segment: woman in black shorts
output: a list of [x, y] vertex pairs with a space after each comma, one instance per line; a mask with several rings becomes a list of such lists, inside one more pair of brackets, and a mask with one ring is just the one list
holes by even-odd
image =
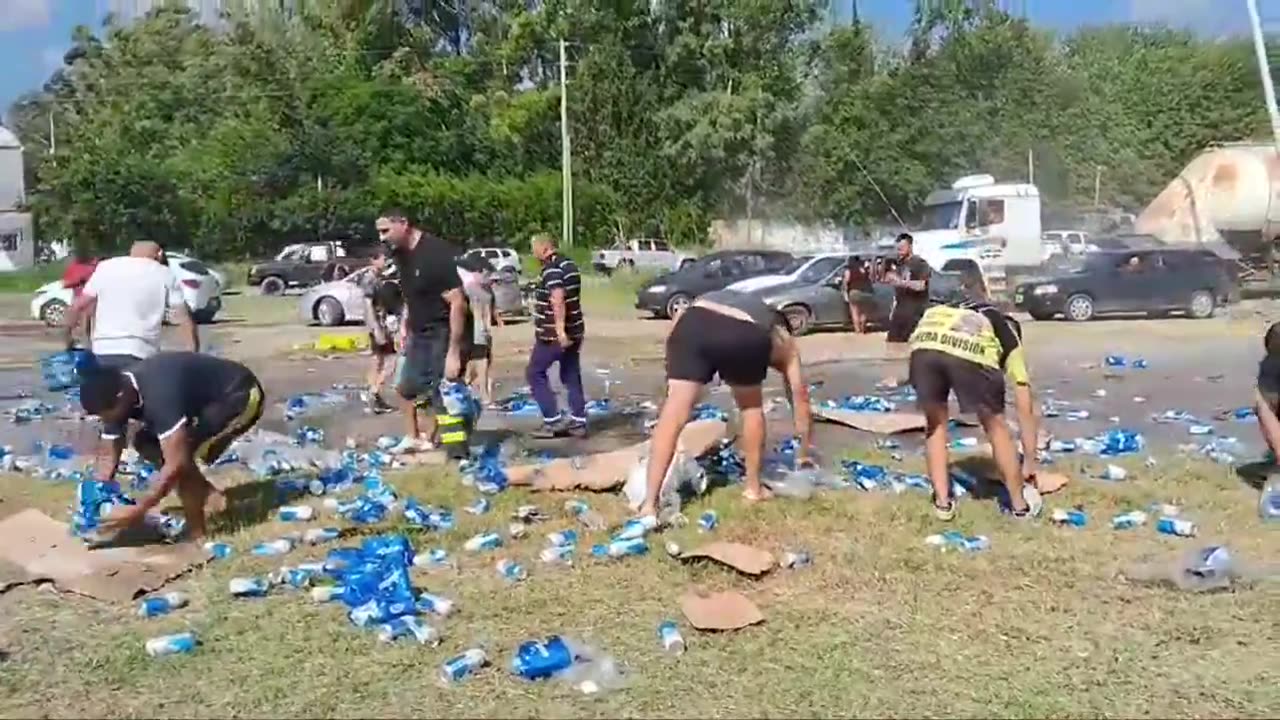
[[854, 333], [865, 334], [867, 330], [867, 310], [873, 302], [873, 288], [868, 267], [860, 256], [854, 255], [849, 258], [844, 274], [843, 285], [850, 313]]
[[703, 295], [678, 317], [666, 343], [667, 394], [652, 436], [647, 473], [647, 494], [639, 515], [656, 525], [657, 502], [682, 430], [704, 386], [718, 375], [731, 389], [742, 419], [742, 447], [745, 464], [744, 498], [750, 501], [766, 500], [771, 494], [760, 482], [760, 469], [765, 443], [765, 424], [762, 385], [770, 366], [783, 375], [786, 392], [793, 409], [795, 428], [800, 440], [796, 455], [797, 463], [808, 463], [811, 427], [810, 404], [797, 344], [789, 333], [784, 318], [755, 297], [723, 289]]

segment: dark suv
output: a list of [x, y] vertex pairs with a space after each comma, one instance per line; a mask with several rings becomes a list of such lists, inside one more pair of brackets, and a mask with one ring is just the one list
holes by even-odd
[[1019, 284], [1014, 293], [1014, 305], [1038, 320], [1048, 320], [1059, 314], [1072, 321], [1087, 321], [1098, 315], [1114, 313], [1151, 313], [1184, 312], [1193, 319], [1211, 318], [1217, 307], [1235, 300], [1238, 293], [1237, 281], [1221, 258], [1207, 250], [1157, 249], [1101, 251], [1086, 255], [1081, 265], [1069, 272]]

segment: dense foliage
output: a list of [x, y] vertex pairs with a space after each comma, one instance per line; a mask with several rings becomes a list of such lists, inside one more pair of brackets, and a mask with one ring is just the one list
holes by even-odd
[[[468, 3], [418, 3], [432, 9], [415, 14], [394, 0], [316, 0], [298, 17], [238, 16], [212, 31], [178, 11], [162, 10], [129, 27], [79, 28], [63, 66], [40, 91], [17, 101], [8, 115], [28, 149], [33, 202], [43, 238], [64, 237], [102, 252], [139, 238], [160, 239], [216, 258], [263, 254], [288, 241], [319, 236], [366, 235], [377, 209], [393, 203], [418, 215], [427, 227], [457, 240], [522, 242], [534, 230], [557, 230], [560, 223], [559, 39], [566, 40], [577, 242], [596, 245], [621, 235], [662, 234], [678, 242], [700, 242], [711, 219], [748, 217], [863, 224], [910, 211], [929, 190], [971, 171], [1023, 180], [1031, 150], [1041, 191], [1056, 205], [1092, 206], [1098, 172], [1102, 204], [1139, 208], [1197, 151], [1209, 142], [1257, 137], [1266, 121], [1252, 49], [1246, 40], [1208, 41], [1163, 28], [1101, 27], [1059, 38], [976, 3], [923, 3], [906, 41], [876, 39], [864, 25], [829, 27], [823, 0], [473, 0]], [[51, 115], [57, 153], [46, 153]]]

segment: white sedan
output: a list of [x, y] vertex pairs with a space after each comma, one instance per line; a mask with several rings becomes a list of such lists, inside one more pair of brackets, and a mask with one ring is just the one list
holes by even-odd
[[[186, 255], [168, 252], [167, 257], [169, 267], [178, 280], [186, 302], [197, 323], [210, 323], [222, 307], [221, 295], [225, 281], [222, 275], [202, 262]], [[32, 318], [40, 321], [51, 327], [63, 325], [66, 310], [73, 300], [73, 292], [59, 280], [46, 284], [36, 290], [30, 305]]]

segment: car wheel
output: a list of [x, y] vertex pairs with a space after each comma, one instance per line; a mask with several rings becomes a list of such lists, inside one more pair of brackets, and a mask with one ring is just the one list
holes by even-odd
[[327, 327], [331, 327], [339, 325], [345, 320], [345, 314], [342, 305], [335, 298], [329, 297], [325, 297], [320, 300], [316, 306], [315, 313], [315, 317], [320, 324]]
[[1054, 314], [1041, 311], [1034, 312], [1029, 313], [1032, 318], [1037, 321], [1047, 321], [1052, 319], [1053, 315]]
[[635, 267], [634, 261], [628, 259], [624, 259], [619, 262], [617, 268], [618, 270], [627, 271], [634, 271]]
[[800, 336], [806, 334], [810, 329], [812, 322], [812, 313], [807, 307], [800, 305], [792, 305], [782, 309], [782, 314], [786, 318], [790, 332], [794, 336]]
[[1065, 309], [1064, 314], [1068, 320], [1078, 322], [1083, 322], [1091, 320], [1094, 315], [1094, 302], [1090, 296], [1082, 294], [1079, 294], [1069, 297], [1065, 305]]
[[41, 320], [49, 327], [56, 327], [64, 325], [67, 308], [67, 304], [60, 300], [54, 299], [46, 302], [42, 305], [39, 312]]
[[1215, 300], [1213, 294], [1207, 291], [1201, 290], [1196, 292], [1192, 295], [1188, 309], [1189, 316], [1194, 319], [1208, 319], [1212, 317], [1216, 309]]
[[282, 277], [275, 276], [270, 276], [263, 279], [260, 289], [261, 294], [268, 296], [275, 296], [283, 294], [286, 288], [286, 284]]
[[691, 298], [687, 294], [681, 293], [674, 293], [668, 300], [665, 306], [666, 316], [669, 318], [674, 318], [691, 304]]

